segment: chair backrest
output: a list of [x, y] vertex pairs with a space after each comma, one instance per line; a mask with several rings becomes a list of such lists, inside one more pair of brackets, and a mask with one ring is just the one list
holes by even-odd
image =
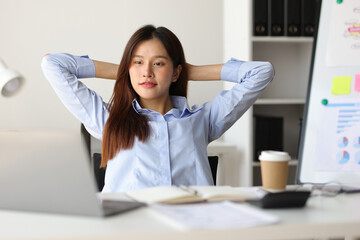
[[105, 176], [106, 168], [100, 168], [101, 160], [101, 154], [99, 153], [94, 153], [93, 156], [93, 169], [95, 178], [98, 188], [99, 191], [102, 191], [104, 184], [104, 180]]
[[[106, 169], [104, 168], [100, 168], [101, 160], [101, 154], [99, 153], [94, 153], [93, 156], [93, 167], [95, 178], [98, 188], [99, 192], [100, 191], [102, 190], [104, 185], [104, 181]], [[214, 185], [216, 185], [216, 181], [218, 162], [218, 156], [209, 156], [208, 158], [211, 170], [214, 183]]]
[[[101, 153], [93, 153], [92, 156], [92, 163], [91, 163], [98, 188], [99, 191], [103, 190], [106, 168], [100, 168], [101, 160]], [[209, 156], [208, 158], [210, 167], [212, 174], [214, 185], [216, 185], [217, 172], [218, 164], [218, 156]], [[90, 154], [91, 150], [90, 135], [82, 124], [81, 125], [81, 132], [83, 135]]]
[[210, 165], [211, 170], [214, 183], [215, 186], [217, 183], [216, 178], [217, 180], [217, 176], [218, 160], [218, 156], [208, 156], [208, 160]]

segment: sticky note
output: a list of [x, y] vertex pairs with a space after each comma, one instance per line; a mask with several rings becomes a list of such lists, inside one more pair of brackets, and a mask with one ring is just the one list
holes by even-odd
[[350, 94], [351, 88], [351, 76], [341, 76], [337, 77], [334, 77], [333, 80], [332, 88], [331, 93], [335, 95], [341, 95]]
[[355, 77], [355, 79], [354, 90], [360, 92], [360, 74], [356, 74]]

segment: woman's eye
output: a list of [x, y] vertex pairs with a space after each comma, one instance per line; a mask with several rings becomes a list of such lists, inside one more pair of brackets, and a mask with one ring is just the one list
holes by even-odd
[[134, 64], [141, 64], [141, 61], [134, 61]]
[[157, 62], [153, 64], [156, 66], [162, 66], [164, 64], [160, 62]]

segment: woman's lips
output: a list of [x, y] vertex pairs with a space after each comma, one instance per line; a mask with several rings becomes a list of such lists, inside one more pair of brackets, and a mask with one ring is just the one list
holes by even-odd
[[156, 86], [158, 84], [156, 84], [152, 82], [142, 82], [144, 83], [140, 83], [140, 87], [141, 86], [145, 88], [152, 88]]

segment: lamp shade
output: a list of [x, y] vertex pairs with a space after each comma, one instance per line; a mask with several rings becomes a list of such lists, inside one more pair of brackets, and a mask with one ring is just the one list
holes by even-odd
[[17, 93], [21, 88], [23, 86], [24, 80], [20, 73], [10, 69], [8, 69], [4, 62], [0, 59], [0, 87], [1, 95], [6, 97], [10, 97]]

